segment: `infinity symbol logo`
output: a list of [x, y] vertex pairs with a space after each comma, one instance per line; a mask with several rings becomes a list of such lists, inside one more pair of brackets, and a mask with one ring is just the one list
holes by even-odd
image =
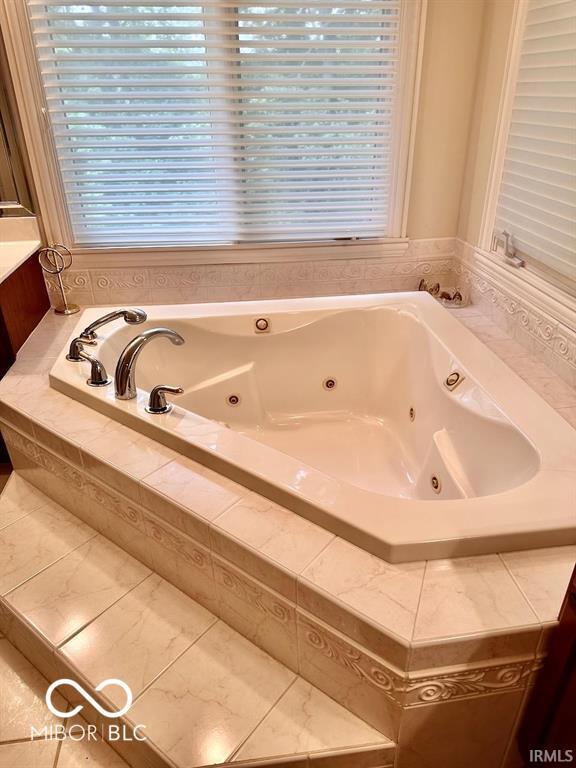
[[128, 685], [120, 679], [112, 678], [104, 680], [94, 688], [98, 692], [111, 685], [119, 686], [126, 693], [126, 703], [122, 708], [116, 711], [110, 711], [104, 708], [80, 685], [76, 681], [67, 678], [63, 678], [54, 682], [48, 687], [45, 698], [48, 707], [52, 713], [58, 717], [67, 718], [73, 717], [83, 709], [83, 705], [79, 704], [70, 711], [66, 712], [61, 711], [56, 708], [52, 701], [52, 693], [60, 686], [67, 685], [73, 688], [102, 715], [108, 718], [120, 717], [128, 711], [132, 703], [133, 699], [132, 691]]

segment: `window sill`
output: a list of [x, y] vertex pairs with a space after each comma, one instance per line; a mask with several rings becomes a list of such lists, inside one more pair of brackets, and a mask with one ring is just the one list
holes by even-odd
[[407, 238], [397, 239], [341, 240], [307, 243], [246, 244], [213, 246], [117, 248], [113, 247], [91, 248], [76, 247], [72, 249], [75, 268], [117, 268], [165, 266], [187, 266], [200, 264], [289, 262], [334, 259], [360, 259], [382, 257], [399, 258], [406, 254], [409, 243]]

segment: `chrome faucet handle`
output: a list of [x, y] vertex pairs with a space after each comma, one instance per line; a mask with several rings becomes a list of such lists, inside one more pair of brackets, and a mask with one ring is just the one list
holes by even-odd
[[81, 339], [95, 340], [97, 337], [96, 330], [104, 325], [117, 319], [123, 318], [126, 323], [131, 324], [139, 324], [144, 322], [147, 318], [147, 314], [142, 310], [137, 308], [131, 309], [120, 309], [109, 313], [96, 320], [85, 328], [80, 335]]
[[145, 408], [146, 412], [153, 414], [164, 414], [170, 412], [173, 406], [166, 401], [165, 393], [181, 394], [185, 391], [180, 387], [176, 387], [168, 385], [158, 385], [151, 390], [148, 404]]
[[93, 346], [97, 345], [95, 341], [81, 337], [77, 337], [73, 339], [70, 345], [68, 354], [66, 355], [66, 359], [70, 361], [79, 362], [83, 359], [80, 354], [83, 350], [84, 345], [87, 344]]
[[89, 378], [86, 382], [89, 386], [96, 387], [100, 387], [105, 386], [111, 383], [111, 379], [108, 376], [105, 367], [100, 361], [83, 350], [79, 350], [80, 359], [87, 361], [91, 364], [91, 373]]

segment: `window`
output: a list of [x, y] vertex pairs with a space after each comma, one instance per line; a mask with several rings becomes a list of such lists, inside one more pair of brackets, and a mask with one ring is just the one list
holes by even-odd
[[576, 278], [576, 0], [530, 0], [524, 22], [521, 47], [502, 177], [497, 206], [495, 227], [497, 232], [508, 231], [513, 237], [515, 246], [523, 255], [565, 275]]
[[413, 84], [414, 33], [414, 4], [396, 0], [318, 0], [305, 6], [298, 0], [283, 0], [275, 5], [207, 0], [202, 6], [179, 0], [85, 0], [79, 4], [26, 0], [70, 232], [77, 246], [112, 246], [297, 241], [398, 236], [403, 183], [406, 170], [410, 101], [400, 92]]

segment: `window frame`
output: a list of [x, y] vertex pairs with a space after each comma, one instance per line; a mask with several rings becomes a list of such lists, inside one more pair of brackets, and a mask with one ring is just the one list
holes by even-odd
[[390, 236], [385, 238], [364, 238], [357, 240], [336, 240], [288, 242], [257, 242], [167, 246], [113, 246], [91, 247], [74, 245], [71, 228], [36, 57], [26, 0], [0, 0], [0, 18], [25, 140], [29, 152], [32, 175], [38, 197], [40, 213], [47, 238], [51, 243], [62, 243], [70, 247], [78, 267], [125, 267], [139, 265], [176, 265], [256, 261], [306, 260], [316, 258], [367, 258], [379, 255], [401, 256], [408, 247], [406, 231], [424, 36], [427, 0], [412, 0], [401, 4], [400, 28], [402, 41], [398, 80], [400, 84], [395, 118], [392, 154], [394, 161], [391, 186]]
[[506, 151], [520, 62], [526, 17], [528, 12], [528, 0], [515, 0], [509, 37], [503, 82], [498, 111], [488, 176], [488, 182], [483, 207], [478, 246], [485, 256], [507, 270], [524, 276], [527, 281], [541, 286], [545, 284], [554, 286], [572, 297], [576, 294], [574, 278], [562, 273], [522, 252], [517, 251], [525, 263], [521, 268], [508, 265], [504, 262], [502, 244], [497, 242], [497, 233], [495, 225], [497, 209], [504, 169]]

